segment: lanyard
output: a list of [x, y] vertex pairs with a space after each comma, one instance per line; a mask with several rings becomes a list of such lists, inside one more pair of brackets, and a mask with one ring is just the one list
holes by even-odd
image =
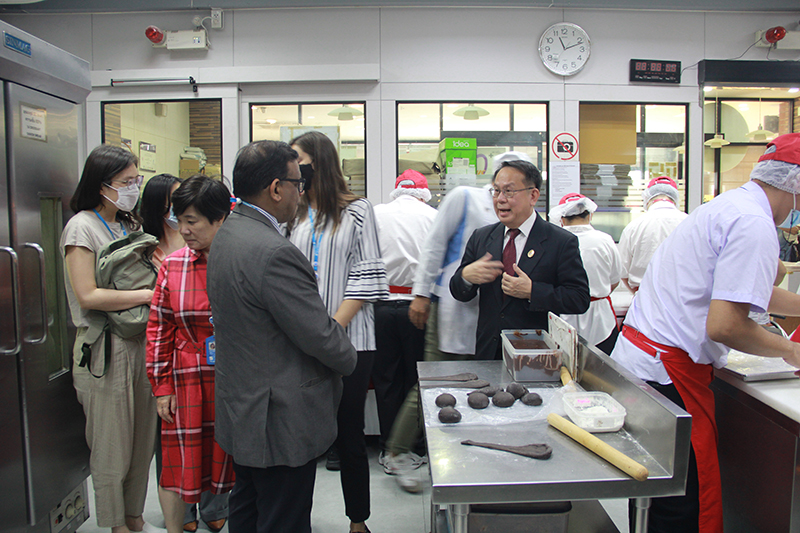
[[320, 245], [325, 231], [320, 232], [318, 240], [316, 235], [312, 208], [309, 205], [308, 210], [308, 214], [311, 226], [312, 245], [313, 251], [313, 258], [312, 265], [315, 273], [318, 273], [318, 267], [319, 251]]
[[[97, 209], [93, 209], [93, 211], [100, 220], [104, 225], [111, 235], [112, 239], [117, 239], [116, 235], [113, 232], [106, 221], [102, 218], [96, 210]], [[127, 233], [123, 225], [120, 222], [120, 226], [122, 230], [123, 234], [123, 236], [127, 236]]]
[[280, 228], [279, 224], [275, 218], [275, 217], [270, 214], [261, 208], [257, 206], [247, 202], [241, 199], [241, 203], [255, 210], [260, 213], [265, 217], [266, 217], [276, 230], [280, 233]]

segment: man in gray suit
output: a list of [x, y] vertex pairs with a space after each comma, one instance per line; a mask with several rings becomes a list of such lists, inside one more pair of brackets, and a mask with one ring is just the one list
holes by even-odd
[[297, 162], [298, 154], [283, 142], [261, 141], [247, 145], [239, 152], [233, 174], [234, 191], [242, 199], [214, 238], [208, 266], [208, 292], [213, 314], [217, 355], [216, 366], [216, 441], [233, 457], [236, 483], [230, 497], [229, 529], [232, 533], [280, 531], [311, 532], [310, 518], [317, 459], [336, 439], [336, 414], [342, 390], [341, 375], [348, 375], [355, 369], [357, 355], [343, 328], [330, 317], [320, 298], [313, 269], [300, 251], [280, 234], [279, 224], [294, 218], [304, 185]]

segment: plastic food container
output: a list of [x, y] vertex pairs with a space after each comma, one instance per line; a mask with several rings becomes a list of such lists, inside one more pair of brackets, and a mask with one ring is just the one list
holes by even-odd
[[541, 330], [502, 330], [503, 360], [508, 371], [515, 381], [528, 382], [559, 381], [562, 362], [562, 353], [547, 331]]
[[564, 394], [563, 402], [566, 413], [577, 426], [589, 432], [612, 432], [617, 431], [623, 426], [626, 413], [625, 408], [605, 392], [573, 392]]

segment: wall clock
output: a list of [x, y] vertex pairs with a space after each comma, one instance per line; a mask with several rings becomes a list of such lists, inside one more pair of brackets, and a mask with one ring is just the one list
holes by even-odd
[[591, 43], [588, 35], [580, 26], [570, 23], [562, 22], [551, 25], [541, 36], [539, 46], [539, 54], [544, 66], [554, 73], [563, 76], [571, 76], [582, 70], [588, 61], [591, 50]]

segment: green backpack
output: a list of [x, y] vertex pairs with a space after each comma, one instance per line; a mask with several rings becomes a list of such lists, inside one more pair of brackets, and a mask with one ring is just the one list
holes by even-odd
[[[98, 288], [125, 290], [152, 289], [155, 285], [157, 277], [157, 270], [150, 259], [159, 241], [152, 235], [139, 231], [133, 231], [127, 235], [109, 243], [99, 250], [96, 261], [96, 284]], [[82, 356], [79, 361], [79, 365], [88, 368], [94, 377], [103, 377], [107, 371], [111, 355], [111, 333], [125, 339], [135, 337], [145, 331], [149, 316], [149, 305], [141, 305], [125, 310], [104, 312], [100, 311], [92, 311], [87, 314], [88, 328], [81, 350]], [[101, 375], [94, 374], [91, 369], [92, 346], [99, 340], [105, 334], [105, 361]]]

